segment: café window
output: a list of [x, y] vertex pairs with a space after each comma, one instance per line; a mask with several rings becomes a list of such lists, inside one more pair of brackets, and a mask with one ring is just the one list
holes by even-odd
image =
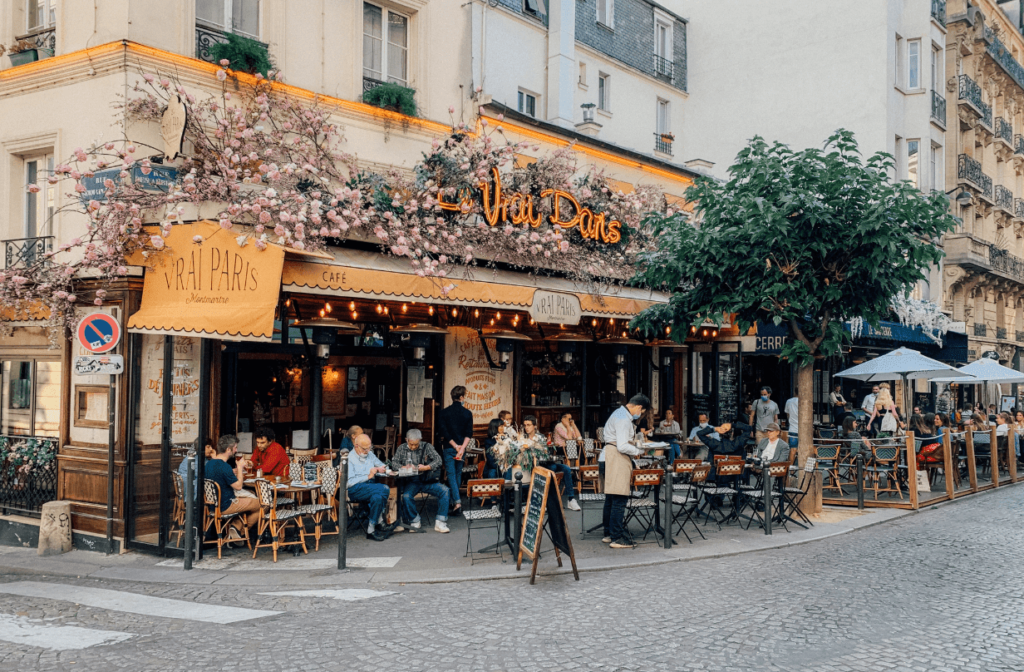
[[404, 86], [408, 86], [408, 59], [409, 17], [368, 3], [363, 4], [363, 75], [365, 79], [396, 83]]
[[231, 32], [255, 39], [259, 38], [259, 0], [196, 0], [196, 17], [198, 22], [227, 32]]
[[60, 414], [61, 366], [59, 361], [26, 358], [0, 361], [0, 386], [0, 435], [35, 436], [58, 436], [60, 428]]

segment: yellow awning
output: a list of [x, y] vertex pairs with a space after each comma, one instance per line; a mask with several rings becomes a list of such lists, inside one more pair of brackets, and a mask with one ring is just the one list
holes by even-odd
[[17, 308], [13, 307], [7, 307], [0, 310], [0, 322], [11, 323], [18, 323], [11, 326], [22, 326], [29, 323], [44, 321], [49, 319], [51, 314], [50, 307], [37, 300], [33, 300]]
[[589, 294], [579, 294], [583, 315], [590, 315], [620, 317], [633, 317], [658, 302], [615, 296], [603, 296], [599, 297]]
[[[213, 222], [204, 221], [191, 224], [174, 226], [166, 239], [167, 251], [150, 257], [144, 284], [140, 310], [128, 319], [128, 330], [135, 333], [192, 334], [233, 340], [270, 341], [273, 336], [275, 310], [279, 297], [285, 250], [277, 245], [260, 252], [252, 242], [240, 248], [233, 234]], [[193, 242], [193, 236], [202, 236], [202, 243]]]

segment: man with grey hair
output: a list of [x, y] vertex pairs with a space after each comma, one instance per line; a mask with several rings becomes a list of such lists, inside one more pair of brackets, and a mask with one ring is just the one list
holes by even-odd
[[389, 487], [383, 483], [376, 482], [376, 475], [387, 472], [386, 466], [373, 454], [370, 438], [365, 433], [355, 437], [353, 453], [350, 457], [348, 465], [348, 497], [350, 501], [364, 503], [368, 510], [367, 538], [377, 541], [384, 541], [395, 528], [388, 525], [382, 525], [383, 515], [390, 492]]
[[400, 472], [400, 482], [402, 486], [401, 503], [401, 516], [411, 533], [421, 529], [421, 518], [415, 503], [415, 497], [422, 492], [438, 498], [438, 512], [435, 522], [435, 531], [446, 534], [450, 531], [446, 523], [450, 498], [450, 490], [439, 482], [439, 471], [442, 464], [441, 458], [430, 443], [422, 441], [422, 432], [418, 429], [409, 429], [406, 434], [406, 441], [398, 447], [391, 462], [391, 468]]

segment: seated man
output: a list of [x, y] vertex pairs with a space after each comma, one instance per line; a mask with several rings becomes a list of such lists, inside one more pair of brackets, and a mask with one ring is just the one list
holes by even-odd
[[450, 531], [446, 523], [450, 497], [449, 488], [439, 483], [439, 475], [442, 464], [441, 458], [430, 443], [422, 441], [422, 435], [420, 429], [409, 429], [406, 434], [406, 442], [397, 447], [395, 455], [391, 461], [391, 469], [398, 470], [405, 468], [416, 468], [420, 475], [402, 480], [401, 511], [403, 522], [410, 525], [410, 532], [418, 531], [421, 526], [421, 517], [415, 505], [415, 496], [423, 491], [438, 498], [438, 513], [435, 520], [435, 531], [446, 534]]
[[[706, 461], [714, 465], [714, 455], [728, 455], [732, 457], [742, 458], [745, 447], [747, 443], [752, 426], [738, 421], [734, 423], [725, 423], [719, 427], [708, 426], [697, 431], [697, 437], [709, 448], [708, 456]], [[709, 480], [717, 481], [716, 473], [713, 467]], [[731, 478], [732, 486], [736, 485], [737, 478]], [[722, 482], [717, 485], [728, 485]], [[718, 439], [712, 438], [719, 435]]]
[[[250, 496], [240, 496], [243, 492], [244, 473], [247, 460], [242, 456], [237, 456], [235, 469], [231, 468], [228, 464], [229, 459], [236, 456], [238, 440], [234, 435], [222, 435], [219, 440], [214, 458], [205, 464], [205, 478], [217, 483], [220, 488], [220, 509], [223, 516], [238, 513], [245, 513], [240, 518], [246, 527], [250, 527], [258, 522], [260, 513], [260, 504], [257, 498]], [[236, 537], [231, 535], [233, 528], [229, 532], [227, 539], [241, 539], [240, 535]]]
[[371, 451], [371, 438], [364, 433], [354, 439], [354, 452], [348, 460], [348, 499], [352, 502], [366, 503], [369, 513], [367, 532], [367, 538], [377, 541], [384, 541], [396, 527], [382, 524], [383, 516], [390, 493], [390, 488], [386, 484], [373, 481], [377, 473], [387, 473], [387, 468]]
[[[666, 409], [663, 420], [657, 424], [654, 434], [654, 438], [664, 440], [669, 442], [670, 446], [668, 454], [670, 465], [681, 456], [681, 449], [679, 445], [679, 434], [681, 430], [679, 423], [674, 418], [674, 412], [670, 409]], [[670, 435], [663, 438], [657, 435], [660, 434]]]
[[289, 458], [283, 447], [275, 441], [275, 434], [270, 428], [260, 427], [254, 432], [255, 445], [251, 460], [253, 470], [262, 470], [263, 476], [288, 476]]
[[[212, 438], [207, 438], [204, 442], [204, 451], [206, 463], [215, 457], [216, 451]], [[177, 472], [182, 478], [183, 484], [187, 476], [187, 464], [188, 462], [187, 457], [182, 459], [178, 467]], [[198, 474], [198, 459], [193, 464], [193, 492], [198, 493], [198, 486], [197, 482]], [[188, 454], [194, 454], [194, 450], [190, 450]]]

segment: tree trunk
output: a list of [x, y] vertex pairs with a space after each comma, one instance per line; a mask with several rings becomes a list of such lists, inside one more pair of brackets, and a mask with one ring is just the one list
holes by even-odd
[[[798, 464], [800, 471], [800, 479], [804, 477], [803, 469], [808, 458], [816, 456], [813, 444], [814, 435], [813, 424], [813, 374], [814, 366], [813, 362], [797, 368], [797, 382], [799, 402], [799, 431]], [[817, 514], [821, 512], [822, 506], [822, 491], [821, 474], [816, 471], [808, 493], [803, 499], [800, 508], [807, 514]]]

